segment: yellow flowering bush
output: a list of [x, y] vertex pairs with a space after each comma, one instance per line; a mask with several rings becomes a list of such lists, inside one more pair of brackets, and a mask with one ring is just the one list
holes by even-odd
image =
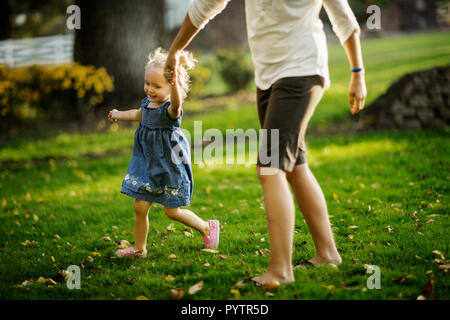
[[[64, 108], [71, 108], [75, 105], [77, 110], [81, 104], [85, 110], [89, 109], [103, 101], [103, 96], [105, 92], [112, 92], [114, 88], [113, 83], [113, 78], [106, 72], [105, 68], [96, 68], [93, 66], [80, 65], [79, 63], [69, 63], [57, 65], [34, 65], [25, 67], [13, 68], [9, 68], [7, 64], [0, 65], [0, 118], [15, 113], [16, 109], [26, 106], [44, 111], [48, 111], [58, 108], [64, 110]], [[69, 105], [66, 104], [70, 101]]]
[[191, 83], [191, 85], [189, 95], [194, 98], [197, 98], [201, 96], [203, 92], [202, 92], [205, 86], [211, 75], [211, 71], [206, 67], [199, 65], [198, 65], [190, 71]]

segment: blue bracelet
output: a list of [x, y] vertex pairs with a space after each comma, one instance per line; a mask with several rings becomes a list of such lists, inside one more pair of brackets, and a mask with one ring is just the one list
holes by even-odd
[[351, 69], [351, 72], [359, 72], [363, 70], [363, 68], [355, 68]]

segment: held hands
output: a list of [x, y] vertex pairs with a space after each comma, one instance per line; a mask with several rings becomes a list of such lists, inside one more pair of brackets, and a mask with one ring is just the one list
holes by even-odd
[[169, 52], [167, 57], [165, 66], [164, 67], [164, 75], [169, 84], [173, 86], [175, 85], [177, 81], [179, 76], [178, 55], [175, 53]]
[[116, 122], [118, 121], [117, 114], [119, 111], [115, 109], [114, 109], [109, 112], [108, 117], [111, 122]]
[[364, 73], [362, 72], [353, 72], [351, 78], [349, 88], [349, 104], [352, 115], [356, 114], [364, 108], [365, 98], [367, 94], [366, 86], [365, 82]]

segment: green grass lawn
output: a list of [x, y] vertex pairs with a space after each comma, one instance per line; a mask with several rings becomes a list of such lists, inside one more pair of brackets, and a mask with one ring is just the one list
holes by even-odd
[[[153, 205], [149, 215], [148, 258], [136, 260], [115, 258], [116, 240], [133, 241], [133, 199], [119, 193], [131, 155], [134, 128], [124, 129], [120, 124], [105, 131], [82, 134], [59, 133], [36, 137], [19, 137], [0, 146], [0, 299], [135, 299], [139, 296], [155, 299], [170, 299], [170, 289], [182, 288], [186, 293], [183, 299], [416, 299], [432, 277], [434, 283], [434, 299], [450, 299], [448, 274], [438, 267], [445, 264], [436, 250], [449, 257], [449, 139], [449, 129], [322, 136], [307, 135], [309, 165], [324, 191], [337, 245], [344, 262], [337, 270], [329, 267], [295, 269], [296, 282], [282, 287], [271, 295], [250, 285], [230, 291], [238, 281], [264, 272], [269, 262], [269, 240], [261, 190], [254, 166], [235, 165], [193, 166], [195, 185], [190, 209], [205, 219], [219, 219], [223, 225], [219, 253], [203, 252], [200, 233], [188, 238], [182, 224], [168, 220], [160, 205]], [[403, 73], [449, 62], [450, 45], [447, 34], [432, 34], [368, 41], [364, 43], [369, 100], [374, 98]], [[330, 68], [332, 83], [312, 120], [312, 126], [324, 126], [348, 114], [346, 91], [348, 83], [348, 69], [342, 47], [330, 46]], [[186, 115], [182, 126], [192, 132], [194, 121], [202, 121], [203, 129], [259, 128], [254, 104], [245, 103], [206, 114]], [[294, 261], [314, 257], [314, 246], [306, 225], [297, 206], [295, 228]], [[71, 265], [81, 266], [81, 290], [69, 290], [62, 279], [55, 284], [36, 283], [39, 277], [49, 278]], [[376, 265], [380, 268], [381, 289], [368, 289], [365, 265]], [[188, 294], [188, 288], [203, 280], [203, 289], [192, 295]], [[33, 280], [33, 284], [21, 285], [26, 280]]]

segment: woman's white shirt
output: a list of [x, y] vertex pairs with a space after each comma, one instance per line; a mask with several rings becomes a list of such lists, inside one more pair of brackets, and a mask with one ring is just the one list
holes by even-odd
[[[342, 45], [354, 32], [360, 33], [360, 27], [351, 9], [346, 0], [245, 0], [245, 8], [248, 39], [255, 68], [255, 83], [257, 87], [263, 90], [267, 89], [280, 78], [297, 76], [318, 75], [322, 77], [325, 90], [330, 87], [327, 44], [322, 22], [318, 16], [323, 5], [332, 24], [333, 30]], [[191, 0], [188, 13], [194, 26], [201, 29], [212, 19], [225, 8], [229, 0]]]

